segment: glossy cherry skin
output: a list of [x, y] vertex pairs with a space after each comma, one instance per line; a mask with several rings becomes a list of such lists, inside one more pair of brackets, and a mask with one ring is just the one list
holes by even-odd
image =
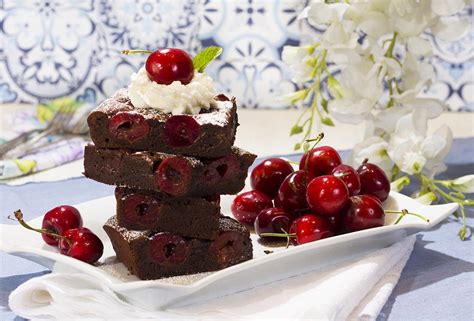
[[293, 222], [290, 228], [290, 234], [295, 234], [295, 238], [290, 239], [294, 245], [299, 245], [315, 241], [333, 236], [335, 233], [332, 231], [331, 226], [328, 222], [326, 218], [318, 215], [306, 214], [293, 221]]
[[253, 226], [256, 218], [259, 213], [263, 210], [267, 208], [273, 207], [272, 200], [265, 194], [261, 192], [254, 190], [242, 193], [236, 196], [231, 205], [231, 210], [235, 218], [241, 223], [246, 225]]
[[[50, 232], [61, 235], [68, 230], [80, 227], [82, 227], [83, 222], [79, 211], [74, 207], [66, 205], [62, 205], [54, 208], [49, 211], [44, 215], [42, 223], [42, 229], [45, 229]], [[58, 241], [56, 237], [50, 236], [51, 235], [42, 234], [42, 238], [47, 244], [55, 246], [58, 245]]]
[[348, 232], [352, 232], [376, 227], [383, 226], [385, 221], [385, 213], [383, 208], [380, 203], [372, 197], [364, 195], [359, 195], [350, 197], [350, 205], [343, 217], [343, 223], [344, 229]]
[[319, 214], [334, 214], [342, 210], [348, 201], [349, 197], [349, 191], [345, 183], [340, 179], [331, 175], [325, 175], [314, 178], [308, 185], [306, 195], [309, 206], [315, 212]]
[[150, 54], [146, 61], [145, 67], [149, 78], [159, 84], [168, 85], [175, 81], [179, 81], [185, 85], [192, 81], [194, 74], [194, 69], [191, 57], [183, 50], [174, 48], [165, 49], [157, 50]]
[[310, 173], [305, 174], [303, 170], [299, 170], [294, 172], [287, 176], [280, 186], [278, 193], [275, 199], [275, 205], [278, 207], [282, 207], [289, 212], [293, 214], [297, 215], [303, 211], [307, 211], [309, 207], [306, 198], [306, 189], [307, 183], [311, 181], [313, 177]]
[[367, 194], [372, 195], [376, 197], [381, 201], [385, 201], [388, 197], [390, 192], [390, 182], [384, 171], [381, 168], [374, 164], [368, 163], [363, 163], [357, 170], [361, 183], [361, 189], [360, 194]]
[[335, 176], [341, 179], [345, 183], [348, 188], [350, 197], [351, 196], [359, 194], [361, 187], [360, 179], [358, 174], [356, 170], [348, 165], [342, 164], [335, 167], [331, 173], [331, 175]]
[[71, 229], [63, 233], [62, 236], [69, 240], [72, 243], [70, 245], [68, 241], [61, 239], [59, 243], [59, 247], [60, 253], [82, 261], [91, 264], [95, 262], [102, 256], [104, 247], [102, 242], [93, 232], [88, 229], [84, 227], [79, 228]]
[[338, 152], [333, 148], [329, 146], [321, 146], [315, 148], [304, 154], [300, 161], [299, 169], [303, 171], [306, 166], [306, 161], [309, 152], [309, 158], [307, 164], [307, 171], [311, 173], [315, 177], [330, 174], [336, 166], [340, 165], [342, 162], [341, 158]]
[[252, 170], [250, 178], [251, 180], [251, 185], [253, 189], [258, 190], [266, 194], [271, 198], [275, 198], [276, 195], [280, 186], [283, 181], [288, 175], [294, 171], [292, 165], [287, 161], [280, 158], [270, 158], [265, 160], [259, 164]]
[[262, 210], [257, 216], [254, 225], [255, 233], [261, 237], [265, 237], [260, 234], [267, 233], [277, 233], [288, 232], [292, 219], [291, 214], [286, 211], [285, 209], [276, 207], [272, 207]]

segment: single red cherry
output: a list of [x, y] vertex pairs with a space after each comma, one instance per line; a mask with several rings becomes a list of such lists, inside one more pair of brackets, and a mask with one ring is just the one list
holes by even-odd
[[243, 243], [241, 234], [237, 232], [233, 231], [229, 231], [223, 233], [218, 236], [216, 240], [212, 241], [209, 247], [210, 254], [217, 256], [217, 260], [219, 267], [224, 268], [232, 264], [237, 259], [242, 257], [243, 253], [244, 244]]
[[91, 264], [97, 261], [102, 256], [104, 247], [102, 241], [90, 230], [84, 227], [78, 227], [80, 228], [69, 229], [61, 235], [65, 238], [60, 239], [59, 246], [60, 253], [82, 261]]
[[256, 218], [259, 213], [264, 209], [269, 208], [273, 206], [272, 201], [267, 195], [261, 192], [254, 190], [242, 193], [236, 196], [231, 205], [231, 210], [235, 218], [241, 223], [246, 225], [253, 226]]
[[367, 194], [372, 195], [376, 197], [381, 201], [385, 201], [388, 197], [390, 192], [390, 182], [384, 171], [381, 168], [374, 164], [364, 162], [357, 170], [361, 183], [361, 189], [360, 194]]
[[196, 141], [199, 136], [201, 131], [201, 127], [193, 117], [188, 115], [174, 115], [168, 119], [163, 127], [163, 131], [165, 139], [167, 144], [174, 147], [183, 147], [192, 145]]
[[350, 197], [351, 196], [359, 194], [361, 187], [360, 179], [358, 174], [355, 169], [348, 165], [342, 164], [335, 167], [331, 173], [331, 175], [335, 176], [341, 179], [345, 183], [348, 188]]
[[187, 257], [189, 253], [189, 249], [186, 240], [180, 236], [173, 234], [165, 232], [154, 235], [150, 245], [150, 255], [153, 261], [159, 264], [167, 262], [174, 263], [180, 263], [184, 261]]
[[[303, 171], [306, 167], [308, 171], [315, 177], [323, 175], [327, 175], [331, 173], [335, 167], [342, 163], [341, 157], [335, 149], [329, 146], [321, 146], [315, 148], [304, 154], [300, 161], [299, 165], [299, 169]], [[309, 158], [307, 161], [308, 154], [309, 152]]]
[[[331, 229], [334, 233], [335, 234], [340, 234], [342, 231], [342, 220], [344, 209], [341, 212], [333, 214], [325, 215], [324, 216], [327, 220], [331, 228]], [[347, 207], [346, 205], [345, 209]]]
[[174, 48], [167, 49], [163, 49], [157, 50], [150, 54], [146, 61], [145, 66], [149, 79], [163, 85], [169, 85], [175, 81], [179, 81], [185, 85], [192, 81], [194, 74], [194, 69], [191, 57], [183, 50]]
[[150, 130], [150, 126], [143, 116], [139, 114], [127, 112], [120, 112], [112, 116], [109, 120], [108, 129], [112, 136], [116, 137], [118, 139], [122, 139], [128, 141], [136, 141], [145, 137], [149, 134]]
[[169, 157], [163, 160], [159, 165], [155, 173], [155, 181], [158, 186], [162, 192], [167, 193], [174, 196], [181, 196], [185, 194], [188, 190], [189, 186], [191, 182], [191, 177], [192, 173], [190, 165], [187, 160], [181, 157], [178, 156], [174, 157]]
[[[82, 227], [83, 222], [79, 211], [75, 207], [66, 205], [62, 205], [54, 208], [49, 211], [44, 215], [41, 228], [51, 233], [62, 235], [66, 230]], [[42, 238], [47, 244], [56, 246], [58, 243], [58, 238], [54, 236], [46, 234], [42, 234]]]
[[313, 176], [309, 172], [305, 174], [304, 170], [300, 170], [292, 173], [288, 175], [282, 183], [278, 191], [278, 193], [275, 199], [275, 205], [278, 207], [282, 207], [289, 212], [293, 214], [297, 215], [303, 211], [307, 211], [309, 207], [306, 198], [306, 188], [307, 184], [312, 180]]
[[276, 207], [273, 207], [262, 210], [257, 216], [254, 225], [256, 234], [262, 237], [261, 234], [264, 233], [280, 233], [289, 231], [290, 224], [292, 220], [291, 215], [285, 209]]
[[141, 229], [146, 229], [157, 220], [159, 214], [161, 205], [159, 201], [151, 196], [133, 193], [125, 196], [122, 199], [123, 223], [127, 225], [134, 225], [134, 228]]
[[348, 232], [352, 232], [375, 227], [383, 226], [385, 219], [385, 212], [379, 201], [378, 201], [371, 197], [364, 195], [359, 195], [350, 197], [350, 205], [343, 217], [343, 223], [344, 229]]
[[314, 178], [308, 185], [306, 196], [307, 201], [311, 209], [318, 214], [334, 214], [342, 210], [348, 201], [349, 197], [349, 192], [345, 183], [340, 179], [331, 175], [325, 175]]
[[291, 234], [295, 234], [295, 238], [291, 238], [293, 245], [299, 245], [330, 237], [334, 235], [334, 233], [331, 228], [331, 226], [328, 222], [326, 218], [318, 215], [306, 214], [293, 221], [289, 233]]
[[265, 160], [259, 164], [252, 170], [250, 179], [252, 188], [260, 191], [264, 193], [273, 198], [277, 195], [279, 187], [283, 181], [288, 175], [294, 171], [292, 165], [287, 161], [280, 158], [270, 158]]

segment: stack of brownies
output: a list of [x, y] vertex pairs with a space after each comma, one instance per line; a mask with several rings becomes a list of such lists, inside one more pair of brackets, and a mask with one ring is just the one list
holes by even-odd
[[238, 125], [235, 98], [230, 99], [223, 95], [215, 96], [212, 109], [196, 115], [172, 115], [150, 108], [135, 108], [131, 103], [125, 88], [100, 104], [87, 118], [93, 143], [85, 147], [85, 176], [106, 184], [116, 185], [115, 195], [117, 203], [116, 214], [107, 221], [104, 226], [119, 260], [135, 275], [142, 279], [154, 279], [171, 276], [218, 270], [252, 258], [252, 246], [248, 230], [235, 220], [221, 215], [220, 206], [220, 194], [236, 194], [243, 188], [248, 169], [257, 156], [233, 146], [236, 130]]

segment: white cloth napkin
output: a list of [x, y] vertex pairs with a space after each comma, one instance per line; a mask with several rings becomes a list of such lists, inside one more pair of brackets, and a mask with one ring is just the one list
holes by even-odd
[[99, 284], [93, 278], [83, 274], [73, 273], [54, 273], [29, 280], [12, 292], [9, 298], [10, 308], [17, 314], [28, 319], [42, 319], [53, 318], [62, 320], [81, 319], [110, 320], [126, 319], [191, 320], [349, 320], [375, 320], [394, 288], [413, 249], [416, 237], [412, 236], [387, 248], [373, 252], [356, 261], [338, 265], [321, 271], [316, 271], [260, 287], [205, 302], [200, 304], [160, 311], [147, 311], [124, 302], [111, 290]]

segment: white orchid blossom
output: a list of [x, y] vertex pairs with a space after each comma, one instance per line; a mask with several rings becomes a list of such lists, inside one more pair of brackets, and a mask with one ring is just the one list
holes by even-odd
[[[445, 102], [425, 96], [424, 92], [437, 76], [430, 60], [434, 51], [429, 39], [433, 36], [446, 41], [452, 41], [464, 36], [471, 25], [469, 20], [461, 14], [470, 0], [368, 0], [334, 1], [313, 0], [298, 17], [319, 29], [326, 28], [315, 44], [298, 47], [283, 47], [283, 59], [289, 65], [294, 81], [304, 84], [302, 88], [287, 97], [293, 104], [310, 102], [310, 115], [307, 119], [300, 117], [291, 134], [303, 133], [304, 139], [294, 147], [298, 150], [311, 135], [314, 117], [319, 117], [320, 123], [333, 126], [332, 117], [344, 123], [366, 123], [365, 139], [354, 147], [349, 162], [358, 167], [365, 158], [379, 166], [395, 180], [393, 188], [400, 189], [411, 182], [410, 178], [413, 174], [420, 182], [421, 188], [419, 201], [427, 203], [437, 200], [441, 200], [458, 203], [463, 222], [459, 235], [462, 240], [469, 234], [465, 221], [464, 206], [474, 205], [474, 200], [467, 200], [463, 193], [474, 192], [474, 174], [451, 180], [436, 180], [435, 175], [446, 169], [444, 161], [452, 145], [452, 131], [445, 125], [432, 132], [428, 130], [428, 120], [438, 117], [446, 108]], [[451, 191], [446, 193], [443, 188]]]

